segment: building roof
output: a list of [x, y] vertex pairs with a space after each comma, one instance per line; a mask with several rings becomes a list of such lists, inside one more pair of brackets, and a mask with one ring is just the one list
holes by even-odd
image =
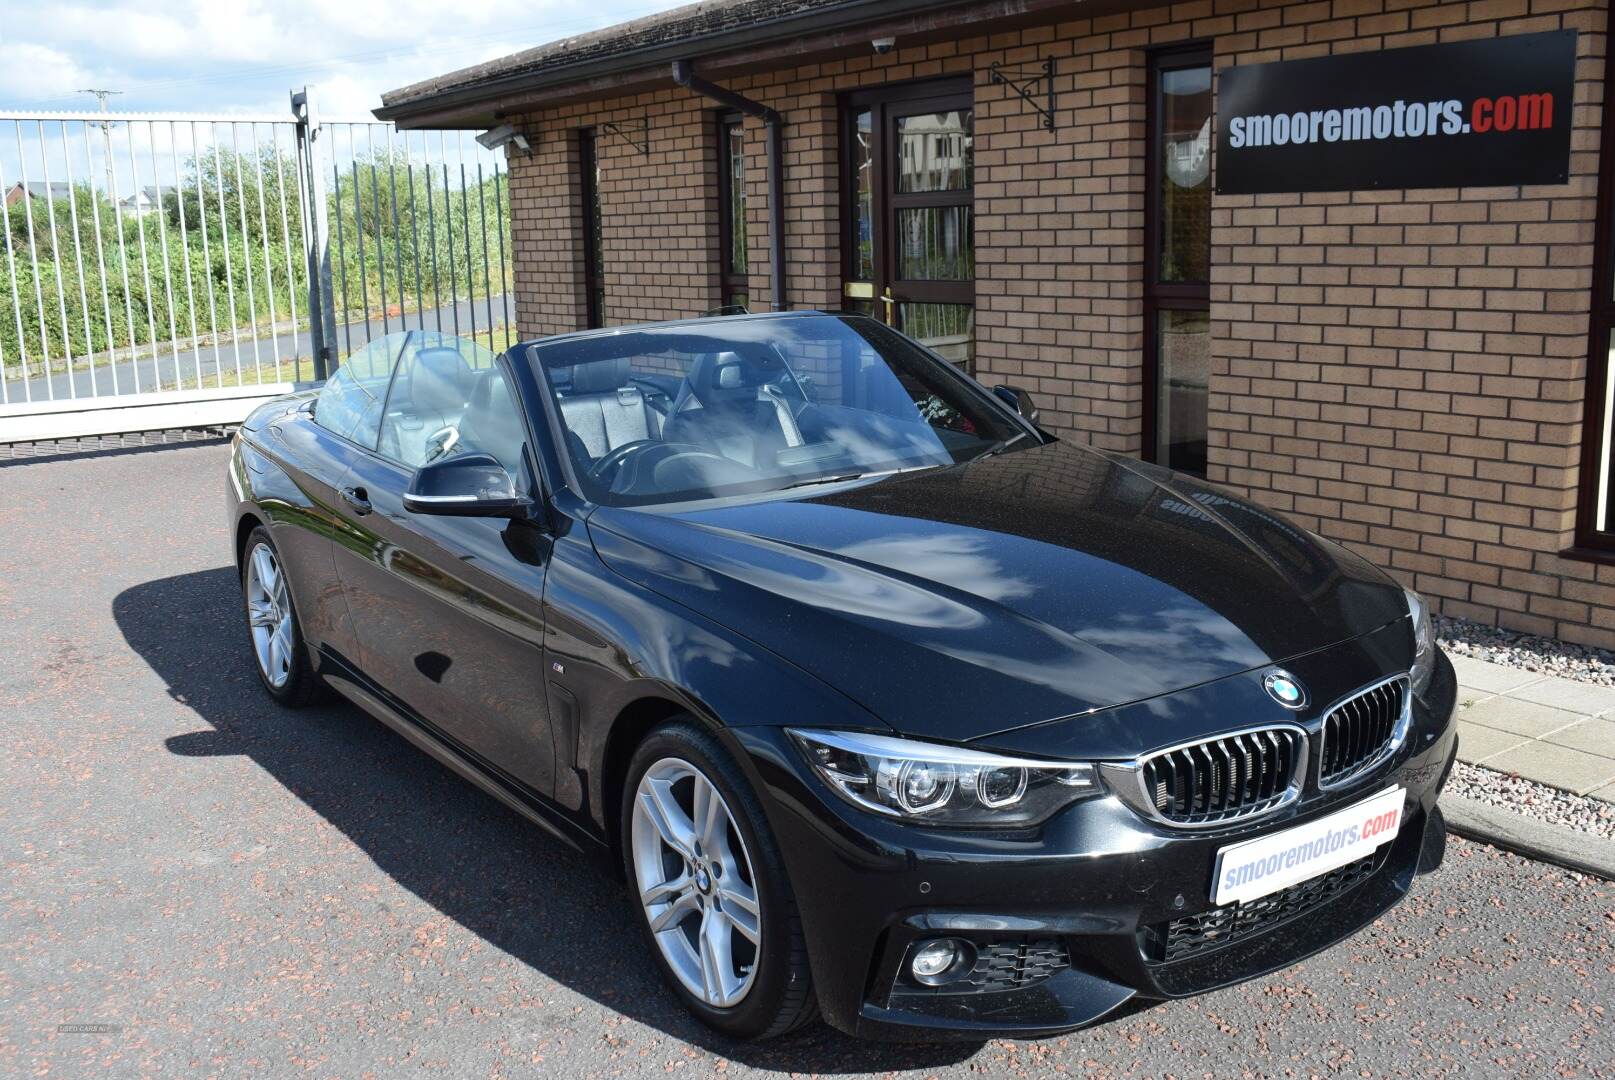
[[[26, 194], [34, 198], [57, 198], [66, 199], [69, 193], [70, 185], [64, 181], [53, 181], [49, 183], [48, 190], [45, 181], [29, 181], [26, 185]], [[9, 192], [19, 197], [24, 191], [24, 185], [19, 181], [10, 186]]]
[[509, 115], [566, 102], [671, 87], [673, 61], [695, 62], [700, 72], [722, 76], [859, 54], [877, 37], [894, 37], [901, 45], [943, 40], [963, 32], [982, 34], [1071, 17], [1076, 7], [1091, 11], [1165, 3], [1170, 0], [707, 0], [586, 34], [563, 39], [384, 93], [376, 117], [407, 127], [488, 127]]
[[383, 93], [383, 113], [405, 104], [493, 80], [582, 66], [660, 45], [698, 42], [730, 31], [762, 25], [782, 19], [828, 9], [869, 6], [868, 0], [705, 0], [580, 35], [562, 39]]

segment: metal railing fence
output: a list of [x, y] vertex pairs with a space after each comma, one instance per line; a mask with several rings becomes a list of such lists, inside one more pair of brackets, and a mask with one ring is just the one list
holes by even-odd
[[413, 326], [500, 340], [511, 323], [509, 197], [503, 154], [484, 150], [466, 131], [406, 131], [363, 119], [322, 120], [304, 91], [288, 116], [125, 113], [0, 113], [0, 406], [82, 399], [88, 410], [104, 397], [262, 386], [267, 389], [324, 375], [330, 366], [377, 334]]

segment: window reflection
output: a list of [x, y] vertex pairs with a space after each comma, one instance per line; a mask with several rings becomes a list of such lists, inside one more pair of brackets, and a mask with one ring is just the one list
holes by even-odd
[[973, 157], [973, 114], [968, 110], [900, 117], [898, 121], [898, 164], [897, 191], [901, 193], [964, 190], [972, 187]]
[[974, 328], [974, 309], [971, 305], [934, 303], [899, 303], [897, 307], [902, 331], [968, 372], [973, 358]]
[[937, 280], [966, 281], [974, 279], [973, 211], [971, 206], [902, 208], [897, 213], [901, 253], [900, 278], [908, 280]]
[[1166, 282], [1203, 282], [1209, 280], [1209, 229], [1211, 138], [1211, 68], [1192, 67], [1161, 72], [1159, 87], [1160, 234], [1159, 279]]
[[1157, 443], [1155, 460], [1171, 468], [1204, 475], [1207, 463], [1207, 424], [1210, 353], [1209, 314], [1204, 311], [1159, 311], [1157, 326]]
[[853, 192], [852, 219], [851, 225], [853, 249], [852, 280], [871, 280], [874, 274], [873, 177], [873, 157], [872, 112], [867, 108], [854, 113], [851, 169]]

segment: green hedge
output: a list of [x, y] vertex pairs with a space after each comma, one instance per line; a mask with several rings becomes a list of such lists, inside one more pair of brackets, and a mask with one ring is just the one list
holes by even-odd
[[[119, 215], [108, 197], [86, 184], [76, 185], [70, 198], [22, 200], [6, 209], [0, 257], [0, 353], [8, 370], [19, 366], [25, 353], [36, 372], [48, 350], [53, 370], [60, 370], [67, 351], [75, 357], [190, 337], [252, 326], [254, 307], [260, 332], [269, 331], [271, 302], [277, 323], [286, 324], [295, 309], [300, 326], [307, 324], [307, 289], [295, 164], [290, 156], [267, 151], [259, 159], [222, 153], [189, 161], [185, 182], [165, 195], [162, 207], [136, 217]], [[461, 191], [457, 165], [445, 190], [441, 168], [428, 170], [379, 154], [347, 168], [328, 189], [334, 300], [339, 322], [381, 312], [383, 279], [388, 307], [434, 306], [434, 261], [438, 297], [497, 294], [509, 277], [510, 242], [507, 195], [487, 173], [479, 187], [473, 174]]]

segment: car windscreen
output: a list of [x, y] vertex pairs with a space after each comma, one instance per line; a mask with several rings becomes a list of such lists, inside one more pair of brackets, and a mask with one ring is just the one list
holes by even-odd
[[563, 443], [586, 498], [610, 505], [651, 505], [762, 493], [875, 474], [958, 463], [1007, 445], [1025, 433], [1013, 416], [942, 361], [884, 325], [863, 316], [808, 315], [784, 318], [739, 318], [626, 330], [536, 344], [529, 354], [539, 366], [563, 429]]

